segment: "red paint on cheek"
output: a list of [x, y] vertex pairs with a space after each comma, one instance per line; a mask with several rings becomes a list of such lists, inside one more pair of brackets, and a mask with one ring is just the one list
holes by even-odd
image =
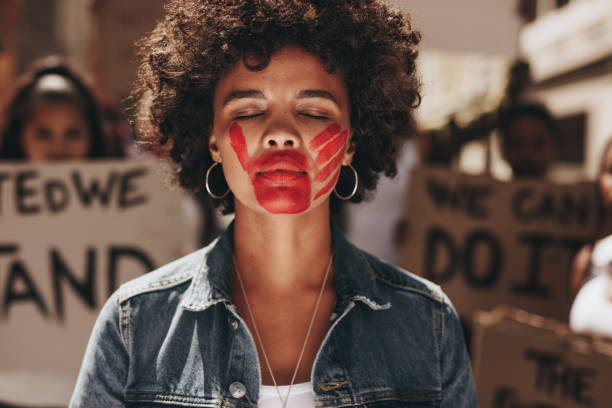
[[315, 151], [320, 147], [326, 143], [341, 130], [340, 124], [334, 123], [314, 138], [309, 144], [310, 150]]
[[344, 149], [340, 149], [336, 155], [330, 160], [328, 164], [323, 167], [315, 176], [315, 181], [320, 182], [325, 181], [338, 166], [342, 160], [344, 156]]
[[314, 200], [326, 194], [332, 190], [335, 186], [340, 173], [340, 169], [338, 169], [338, 170], [328, 183], [318, 191], [313, 199]]
[[[315, 160], [317, 166], [325, 165], [319, 169], [315, 175], [314, 180], [318, 182], [323, 182], [329, 178], [332, 173], [335, 175], [321, 188], [317, 191], [313, 200], [315, 200], [331, 191], [337, 182], [340, 170], [338, 167], [343, 159], [348, 135], [348, 130], [344, 130], [342, 133], [332, 138], [326, 138], [326, 144], [319, 144], [319, 146], [323, 146], [320, 150]], [[320, 140], [318, 135], [313, 141]], [[336, 130], [340, 131], [339, 125]], [[325, 130], [328, 132], [331, 127]]]
[[241, 163], [243, 169], [248, 172], [249, 156], [247, 148], [246, 141], [241, 128], [237, 123], [233, 123], [230, 128], [230, 143], [236, 154], [240, 163]]
[[348, 133], [345, 129], [340, 136], [333, 139], [326, 145], [323, 147], [317, 156], [315, 161], [318, 166], [325, 163], [333, 157], [337, 153], [345, 147], [346, 142], [348, 135]]

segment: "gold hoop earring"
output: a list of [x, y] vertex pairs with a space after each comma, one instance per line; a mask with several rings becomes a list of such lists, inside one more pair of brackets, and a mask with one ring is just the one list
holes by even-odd
[[358, 186], [358, 181], [359, 181], [357, 172], [351, 164], [342, 167], [348, 167], [352, 170], [355, 180], [355, 184], [351, 192], [348, 196], [343, 196], [339, 194], [336, 190], [336, 188], [334, 188], [334, 192], [337, 197], [342, 200], [348, 200], [354, 196], [356, 194]]
[[212, 198], [217, 199], [222, 199], [226, 197], [229, 193], [230, 191], [229, 186], [227, 191], [221, 195], [217, 195], [213, 193], [209, 185], [209, 178], [210, 174], [215, 166], [216, 166], [221, 163], [215, 161], [207, 170], [205, 177], [205, 187], [207, 192]]

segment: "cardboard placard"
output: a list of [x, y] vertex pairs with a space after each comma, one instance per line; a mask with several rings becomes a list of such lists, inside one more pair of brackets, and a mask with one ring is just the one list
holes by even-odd
[[164, 187], [165, 176], [160, 164], [140, 161], [94, 161], [36, 165], [2, 162], [0, 169], [0, 371], [66, 373], [76, 377], [93, 324], [101, 307], [109, 296], [122, 282], [141, 275], [182, 255], [185, 221], [182, 214], [183, 193], [178, 189]]
[[474, 319], [474, 336], [473, 340], [474, 372], [478, 394], [479, 407], [490, 408], [536, 407], [541, 408], [574, 408], [595, 407], [608, 408], [612, 406], [612, 389], [609, 384], [612, 377], [612, 339], [597, 338], [569, 333], [566, 325], [518, 310], [500, 308], [491, 312], [476, 313]]
[[577, 251], [595, 235], [597, 220], [595, 189], [593, 183], [567, 184], [553, 184], [545, 182], [500, 182], [487, 177], [454, 173], [446, 169], [420, 168], [415, 171], [412, 177], [408, 208], [410, 234], [402, 253], [404, 268], [440, 284], [462, 316], [469, 317], [474, 310], [490, 310], [499, 303], [513, 305], [531, 312], [567, 321], [571, 299], [568, 286], [572, 258]]

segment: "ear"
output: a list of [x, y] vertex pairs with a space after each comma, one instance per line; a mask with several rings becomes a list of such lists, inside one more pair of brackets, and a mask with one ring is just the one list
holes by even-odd
[[349, 146], [345, 153], [344, 154], [342, 161], [342, 165], [346, 166], [352, 163], [353, 157], [356, 151], [356, 147], [355, 144], [352, 139], [353, 133], [352, 135], [352, 130], [351, 130], [349, 138]]
[[208, 147], [211, 154], [212, 158], [215, 162], [221, 162], [221, 156], [219, 148], [217, 143], [218, 143], [216, 136], [212, 133], [211, 133], [209, 137]]

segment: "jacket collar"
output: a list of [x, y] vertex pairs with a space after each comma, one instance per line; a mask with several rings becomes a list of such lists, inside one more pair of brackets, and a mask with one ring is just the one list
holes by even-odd
[[[219, 302], [232, 303], [231, 280], [234, 223], [232, 222], [222, 235], [205, 249], [202, 261], [194, 275], [190, 286], [182, 303], [183, 308], [194, 311], [201, 311]], [[391, 305], [389, 301], [381, 296], [376, 283], [374, 272], [364, 253], [351, 244], [340, 230], [332, 222], [331, 226], [334, 261], [336, 268], [335, 283], [338, 303], [347, 303], [351, 301], [361, 301], [373, 310], [388, 309]]]

